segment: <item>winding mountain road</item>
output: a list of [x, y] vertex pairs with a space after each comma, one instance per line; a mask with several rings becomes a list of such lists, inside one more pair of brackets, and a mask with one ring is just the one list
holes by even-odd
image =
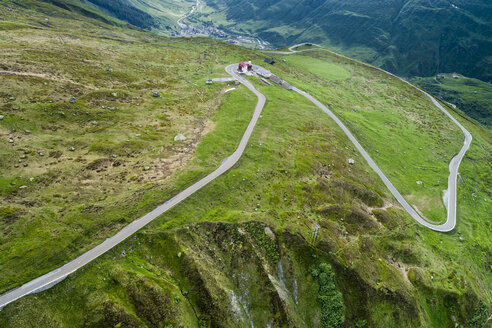
[[[238, 74], [235, 69], [237, 64], [226, 66], [226, 71], [234, 78], [244, 85], [257, 96], [258, 100], [251, 120], [237, 148], [232, 155], [223, 160], [221, 164], [216, 170], [148, 213], [132, 222], [117, 233], [92, 249], [73, 260], [58, 268], [0, 296], [0, 309], [23, 296], [43, 291], [53, 286], [64, 279], [69, 275], [103, 254], [123, 241], [168, 210], [180, 203], [234, 166], [243, 154], [265, 104], [266, 97], [254, 88], [253, 84]], [[430, 223], [421, 217], [405, 200], [342, 122], [326, 107], [306, 92], [294, 87], [293, 90], [307, 98], [331, 117], [349, 138], [369, 164], [373, 168], [406, 211], [419, 223], [433, 230], [442, 232], [451, 231], [456, 226], [456, 187], [457, 171], [461, 161], [472, 140], [471, 134], [440, 105], [435, 99], [425, 92], [419, 89], [423, 93], [429, 97], [435, 105], [448, 115], [461, 129], [465, 135], [464, 145], [458, 155], [453, 158], [450, 164], [450, 175], [448, 181], [449, 194], [448, 209], [448, 219], [444, 224], [436, 225]], [[301, 45], [296, 45], [289, 48], [290, 52], [271, 52], [269, 53], [289, 54], [299, 52], [292, 49]], [[352, 60], [344, 56], [334, 53], [339, 56]]]
[[446, 221], [442, 224], [433, 224], [419, 214], [404, 198], [393, 185], [346, 127], [337, 117], [337, 116], [321, 103], [305, 92], [293, 87], [295, 91], [305, 96], [331, 117], [344, 132], [366, 160], [371, 167], [379, 176], [390, 191], [412, 218], [422, 225], [435, 231], [442, 232], [447, 232], [451, 231], [455, 228], [456, 224], [457, 190], [457, 180], [458, 170], [462, 160], [472, 141], [472, 136], [436, 99], [426, 92], [393, 74], [375, 66], [342, 55], [324, 48], [316, 44], [312, 44], [315, 48], [296, 51], [294, 49], [307, 44], [306, 42], [288, 47], [288, 51], [267, 51], [270, 53], [288, 55], [307, 51], [318, 50], [326, 51], [336, 56], [350, 60], [371, 68], [376, 69], [392, 76], [411, 86], [430, 98], [433, 104], [443, 112], [460, 128], [464, 135], [464, 142], [463, 146], [457, 155], [450, 160], [449, 167], [448, 188], [444, 197], [446, 206], [447, 214]]
[[53, 286], [64, 279], [69, 275], [103, 254], [117, 245], [132, 235], [165, 212], [181, 202], [199, 190], [231, 168], [238, 162], [244, 151], [264, 106], [266, 101], [265, 96], [255, 89], [251, 82], [239, 75], [236, 71], [237, 64], [226, 66], [226, 71], [233, 77], [244, 85], [254, 93], [258, 99], [252, 118], [237, 148], [232, 155], [223, 160], [220, 166], [214, 171], [199, 181], [192, 185], [150, 212], [132, 222], [117, 233], [92, 249], [73, 260], [58, 268], [0, 296], [0, 309], [23, 296], [43, 291]]

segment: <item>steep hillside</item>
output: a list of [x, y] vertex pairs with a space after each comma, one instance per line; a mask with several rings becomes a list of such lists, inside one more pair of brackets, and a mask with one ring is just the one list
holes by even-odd
[[[0, 310], [0, 327], [310, 327], [485, 327], [490, 314], [492, 275], [491, 201], [492, 139], [490, 133], [448, 106], [449, 111], [474, 135], [473, 143], [461, 165], [458, 192], [458, 228], [444, 235], [422, 227], [407, 215], [332, 119], [300, 95], [276, 85], [265, 85], [256, 77], [248, 78], [268, 99], [243, 156], [234, 167], [121, 244], [47, 291], [19, 299]], [[0, 2], [0, 143], [2, 177], [0, 181], [0, 289], [2, 293], [74, 258], [213, 170], [234, 151], [253, 113], [257, 98], [244, 86], [225, 83], [204, 84], [209, 63], [215, 77], [226, 77], [225, 66], [247, 59], [261, 65], [264, 54], [209, 39], [170, 39], [89, 18], [81, 13], [33, 0]], [[418, 90], [382, 72], [318, 49], [300, 54], [280, 57], [272, 72], [316, 97], [339, 116], [406, 198], [420, 211], [434, 221], [442, 220], [445, 210], [441, 195], [448, 177], [447, 165], [464, 141], [460, 130]], [[183, 141], [173, 139], [180, 132], [188, 138]]]
[[426, 90], [436, 96], [457, 106], [468, 115], [488, 127], [492, 127], [492, 85], [477, 79], [468, 78], [459, 74], [439, 74], [435, 76], [427, 78], [413, 77], [410, 81]]
[[132, 6], [141, 10], [147, 13], [157, 20], [160, 26], [153, 29], [156, 33], [172, 34], [179, 33], [179, 28], [177, 21], [186, 14], [195, 3], [194, 0], [181, 1], [173, 0], [127, 0]]
[[179, 26], [176, 22], [187, 13], [195, 2], [191, 0], [186, 1], [168, 0], [83, 0], [86, 2], [117, 18], [128, 22], [136, 26], [153, 31], [160, 34], [169, 35], [173, 35], [179, 32]]
[[[76, 0], [42, 0], [37, 2], [25, 2], [19, 1], [5, 2], [5, 4], [11, 3], [27, 10], [34, 10], [40, 13], [43, 13], [47, 15], [54, 15], [55, 17], [72, 18], [74, 17], [69, 13], [76, 13], [80, 15], [78, 18], [86, 17], [91, 19], [100, 21], [106, 24], [113, 25], [124, 26], [131, 28], [129, 24], [114, 18], [110, 15], [102, 13], [100, 10], [93, 8], [90, 3], [86, 3]], [[43, 2], [54, 6], [54, 7], [43, 4]]]
[[145, 29], [149, 29], [159, 27], [157, 20], [152, 16], [141, 10], [135, 7], [129, 2], [126, 0], [87, 0], [87, 2], [95, 6], [105, 12], [119, 19], [126, 21], [135, 26], [137, 26]]
[[[148, 30], [152, 30], [159, 33], [168, 35], [176, 33], [179, 29], [176, 21], [180, 18], [187, 12], [194, 2], [180, 1], [170, 0], [166, 1], [144, 0], [111, 0], [107, 1], [99, 0], [39, 0], [53, 5], [57, 7], [111, 24], [123, 25], [125, 21], [133, 26]], [[44, 7], [37, 6], [40, 10]], [[18, 2], [19, 6], [22, 3]]]
[[214, 24], [225, 30], [231, 30], [245, 34], [257, 35], [279, 47], [301, 42], [316, 42], [384, 68], [401, 76], [428, 76], [443, 72], [457, 72], [486, 81], [492, 80], [492, 53], [491, 26], [492, 4], [485, 0], [430, 1], [414, 0], [368, 1], [324, 0], [307, 1], [293, 0], [281, 1], [247, 0], [205, 0], [206, 7], [198, 10], [194, 17], [199, 21]]
[[[230, 56], [222, 56], [225, 62], [237, 61], [246, 51], [226, 44], [213, 48], [210, 41], [176, 42], [149, 34], [116, 28], [60, 8], [36, 1], [23, 1], [21, 8], [14, 2], [1, 3], [0, 98], [0, 131], [2, 142], [0, 161], [2, 176], [0, 180], [1, 213], [0, 258], [0, 291], [4, 291], [29, 278], [33, 278], [105, 238], [179, 189], [211, 170], [235, 148], [239, 138], [226, 138], [220, 142], [212, 138], [200, 155], [199, 161], [191, 164], [195, 151], [203, 136], [214, 129], [240, 135], [249, 114], [244, 111], [233, 117], [215, 116], [225, 99], [217, 96], [223, 92], [220, 85], [205, 88], [207, 65], [218, 53], [230, 52]], [[247, 109], [254, 103], [241, 92], [230, 96], [232, 102], [241, 100]], [[174, 137], [180, 133], [188, 138], [183, 142], [175, 142]], [[221, 112], [234, 111], [230, 107]], [[152, 97], [157, 91], [160, 97]]]

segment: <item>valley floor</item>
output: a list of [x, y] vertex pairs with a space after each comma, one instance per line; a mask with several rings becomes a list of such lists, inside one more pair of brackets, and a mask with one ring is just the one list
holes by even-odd
[[[485, 326], [489, 313], [491, 277], [490, 198], [492, 152], [490, 133], [451, 107], [442, 104], [475, 137], [459, 168], [457, 229], [443, 234], [421, 227], [401, 207], [333, 120], [302, 95], [251, 77], [249, 81], [267, 99], [242, 156], [223, 162], [238, 146], [252, 116], [257, 100], [246, 87], [216, 83], [206, 86], [207, 68], [211, 64], [214, 78], [225, 77], [224, 68], [231, 63], [246, 60], [263, 62], [264, 54], [209, 39], [169, 39], [92, 20], [46, 4], [28, 0], [21, 11], [14, 0], [0, 5], [0, 67], [1, 71], [0, 131], [2, 135], [0, 221], [0, 290], [6, 291], [57, 267], [110, 237], [124, 226], [195, 183], [226, 162], [233, 166], [201, 189], [155, 219], [152, 223], [48, 290], [19, 299], [0, 311], [0, 327], [136, 326], [237, 327], [251, 326], [340, 327], [444, 327], [458, 325], [473, 327]], [[427, 217], [438, 220], [446, 213], [441, 192], [447, 187], [448, 163], [461, 149], [463, 137], [458, 127], [417, 90], [377, 69], [321, 51], [276, 56], [278, 63], [268, 69], [309, 94], [338, 116], [403, 196]], [[187, 137], [185, 141], [173, 140], [179, 133]]]

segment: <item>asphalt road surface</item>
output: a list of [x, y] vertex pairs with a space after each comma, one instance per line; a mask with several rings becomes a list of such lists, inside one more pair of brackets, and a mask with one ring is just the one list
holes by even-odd
[[[111, 249], [171, 208], [178, 204], [234, 166], [243, 154], [255, 126], [266, 102], [265, 96], [255, 89], [251, 83], [236, 72], [235, 68], [237, 64], [227, 66], [226, 70], [230, 75], [239, 81], [254, 93], [258, 99], [252, 118], [237, 148], [233, 154], [222, 161], [220, 167], [202, 179], [145, 215], [132, 222], [117, 233], [92, 249], [64, 265], [54, 270], [0, 296], [0, 309], [23, 296], [39, 292], [49, 288], [66, 278], [67, 276]], [[449, 166], [450, 174], [448, 181], [448, 204], [447, 208], [448, 214], [447, 221], [439, 225], [432, 224], [420, 216], [406, 201], [351, 133], [333, 112], [306, 92], [294, 87], [293, 90], [306, 97], [331, 117], [348, 137], [372, 168], [379, 176], [405, 210], [418, 222], [424, 226], [436, 231], [445, 232], [453, 230], [456, 224], [456, 183], [459, 165], [470, 145], [472, 138], [471, 134], [448, 112], [430, 95], [419, 89], [423, 93], [456, 124], [460, 127], [465, 136], [464, 145], [458, 154], [451, 161]], [[289, 48], [290, 52], [269, 52], [272, 53], [286, 54], [297, 53], [293, 49], [301, 45], [296, 45]], [[354, 60], [335, 53], [333, 54], [352, 60]], [[360, 62], [362, 65], [373, 66]], [[385, 72], [393, 76], [393, 74]]]
[[70, 274], [82, 267], [114, 247], [174, 206], [181, 202], [231, 168], [237, 163], [244, 151], [264, 106], [266, 100], [263, 94], [257, 91], [251, 83], [235, 72], [236, 64], [227, 67], [226, 70], [230, 75], [239, 81], [253, 92], [257, 96], [258, 100], [256, 107], [251, 120], [237, 148], [233, 154], [222, 161], [220, 167], [202, 179], [181, 192], [152, 211], [137, 219], [125, 227], [117, 233], [92, 249], [81, 255], [75, 259], [60, 267], [17, 288], [7, 292], [0, 296], [0, 309], [6, 305], [24, 296], [45, 290], [66, 278]]
[[306, 51], [319, 50], [323, 50], [335, 55], [384, 72], [408, 84], [430, 98], [434, 105], [442, 111], [461, 129], [464, 135], [464, 142], [463, 146], [457, 155], [453, 157], [449, 164], [449, 168], [450, 174], [448, 178], [448, 188], [445, 194], [445, 201], [447, 212], [446, 222], [442, 224], [434, 224], [430, 222], [417, 213], [413, 207], [409, 204], [392, 184], [350, 132], [336, 116], [335, 114], [308, 94], [296, 88], [294, 90], [308, 98], [331, 117], [349, 138], [370, 165], [377, 173], [394, 196], [407, 212], [418, 222], [422, 225], [435, 231], [444, 232], [452, 231], [456, 225], [457, 189], [457, 180], [458, 170], [462, 160], [472, 141], [472, 135], [434, 98], [426, 92], [391, 73], [371, 65], [345, 56], [321, 47], [312, 43], [313, 48], [297, 51], [294, 49], [300, 46], [306, 45], [306, 42], [289, 47], [289, 52], [283, 51], [267, 51], [270, 53], [282, 54], [287, 55]]

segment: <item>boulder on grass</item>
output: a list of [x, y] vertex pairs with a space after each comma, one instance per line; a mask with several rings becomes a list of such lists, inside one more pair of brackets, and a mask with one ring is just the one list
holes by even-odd
[[185, 141], [186, 139], [186, 138], [183, 134], [179, 134], [174, 137], [174, 141]]

